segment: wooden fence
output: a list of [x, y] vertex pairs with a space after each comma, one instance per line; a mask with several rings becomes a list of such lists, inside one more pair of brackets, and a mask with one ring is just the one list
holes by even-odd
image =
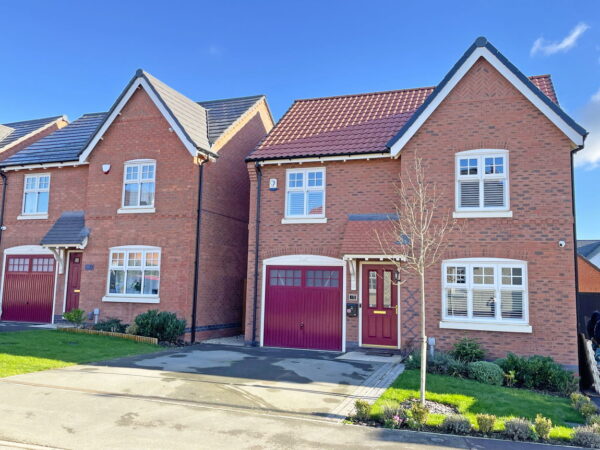
[[97, 335], [110, 336], [140, 342], [158, 345], [158, 339], [152, 337], [140, 336], [123, 333], [102, 331], [69, 327], [62, 328], [58, 328], [58, 331], [84, 334]]

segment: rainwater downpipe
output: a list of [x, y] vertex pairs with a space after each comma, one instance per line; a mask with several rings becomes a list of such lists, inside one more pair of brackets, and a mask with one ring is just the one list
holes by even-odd
[[199, 268], [200, 262], [201, 228], [202, 220], [202, 208], [203, 186], [203, 171], [205, 160], [199, 161], [199, 176], [197, 198], [197, 222], [195, 244], [194, 280], [193, 289], [193, 297], [191, 321], [191, 343], [196, 342], [196, 328], [197, 306], [199, 282], [198, 278], [200, 272]]
[[4, 219], [5, 205], [6, 200], [7, 178], [6, 174], [0, 170], [0, 176], [2, 179], [2, 196], [0, 210], [0, 244], [2, 240], [2, 234], [5, 228], [3, 223]]
[[257, 186], [255, 220], [255, 247], [254, 264], [253, 297], [253, 311], [252, 334], [252, 346], [258, 346], [259, 344], [256, 339], [257, 317], [258, 287], [259, 248], [260, 228], [260, 217], [261, 195], [262, 173], [259, 162], [255, 162], [255, 166], [257, 174]]

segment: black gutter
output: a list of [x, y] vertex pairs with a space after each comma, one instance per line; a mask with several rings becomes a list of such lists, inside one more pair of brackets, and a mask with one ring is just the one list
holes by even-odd
[[258, 346], [258, 343], [256, 339], [257, 317], [258, 285], [259, 250], [260, 224], [261, 187], [262, 181], [262, 173], [259, 162], [255, 162], [255, 166], [257, 174], [257, 187], [256, 208], [255, 215], [256, 213], [255, 226], [255, 251], [254, 264], [253, 309], [252, 338], [252, 346]]
[[202, 160], [199, 164], [199, 173], [197, 207], [197, 222], [195, 242], [194, 282], [193, 289], [193, 297], [191, 321], [191, 342], [194, 343], [196, 339], [196, 322], [197, 312], [198, 284], [200, 257], [201, 234], [202, 212], [203, 177], [203, 169], [205, 160]]
[[6, 195], [7, 183], [7, 179], [6, 175], [4, 171], [0, 170], [0, 178], [1, 176], [3, 182], [2, 191], [2, 196], [0, 210], [0, 243], [1, 243], [4, 226], [3, 224], [5, 207]]

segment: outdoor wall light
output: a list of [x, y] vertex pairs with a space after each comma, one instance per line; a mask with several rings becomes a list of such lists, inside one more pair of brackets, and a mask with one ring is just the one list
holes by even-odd
[[103, 173], [108, 174], [111, 168], [111, 165], [109, 164], [104, 164], [103, 163], [102, 168]]

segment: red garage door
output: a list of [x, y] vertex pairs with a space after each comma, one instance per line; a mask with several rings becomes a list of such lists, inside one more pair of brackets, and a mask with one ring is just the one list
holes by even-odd
[[6, 260], [1, 320], [36, 322], [51, 322], [52, 314], [54, 283], [54, 257], [45, 255], [7, 255]]
[[341, 350], [342, 340], [342, 267], [309, 267], [267, 266], [264, 325], [264, 346], [329, 350]]

